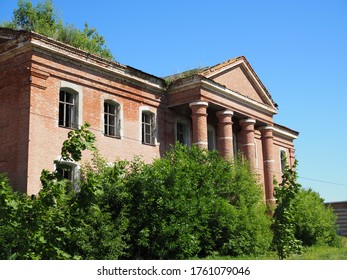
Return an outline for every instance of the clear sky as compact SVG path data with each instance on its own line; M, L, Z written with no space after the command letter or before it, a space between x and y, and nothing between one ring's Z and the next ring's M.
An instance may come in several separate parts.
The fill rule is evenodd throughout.
M326 202L337 201L347 201L347 131L346 127L347 115L347 0L218 0L212 1L178 0L174 1L158 0L100 0L96 1L76 0L54 0L53 3L66 23L82 28L86 21L90 27L96 27L98 31L106 40L107 45L119 62L157 76L164 76L198 67L214 65L234 57L244 55L279 106L279 113L275 118L276 122L300 132L299 138L295 140L296 156L299 161L298 171L301 184L306 188L310 187L321 194ZM17 4L17 0L0 0L0 21L12 19L12 13Z

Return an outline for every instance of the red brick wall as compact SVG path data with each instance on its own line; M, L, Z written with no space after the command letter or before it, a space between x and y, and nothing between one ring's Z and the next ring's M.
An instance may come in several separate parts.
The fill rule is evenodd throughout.
M213 80L222 85L224 85L228 88L239 93L241 93L246 96L250 98L259 102L263 102L261 98L260 99L259 94L258 94L243 70L240 66L236 66L226 74L220 75L213 77Z
M82 123L87 122L91 124L91 131L95 134L97 139L96 146L107 161L112 162L117 159L124 159L131 160L136 155L141 156L147 163L164 153L165 147L165 133L163 101L164 95L147 88L132 84L128 81L123 80L94 69L86 68L82 65L74 65L58 58L35 52L33 59L33 71L41 73L44 78L36 79L36 85L32 86L31 96L30 139L29 151L30 159L29 164L28 193L37 193L40 188L39 175L42 169L54 170L53 160L58 159L63 141L67 138L67 134L70 130L58 126L59 102L59 93L62 81L69 83L77 88L82 97ZM103 100L112 100L120 104L122 111L122 135L121 139L104 136L103 131ZM157 117L157 144L153 146L141 144L141 108L155 113ZM90 153L87 153L85 159L90 159Z
M6 59L0 62L0 136L0 172L6 172L10 179L11 184L19 187L20 191L25 191L25 187L27 178L28 144L29 105L30 95L30 74L29 70L30 64L30 53L16 55L11 59Z
M79 93L80 107L80 124L87 122L91 124L91 131L96 135L97 141L96 146L107 161L112 162L117 159L131 160L136 155L141 156L147 163L163 155L175 141L175 124L179 116L188 120L191 128L193 127L192 109L188 106L193 101L208 101L207 113L200 125L194 125L198 141L207 141L206 124L213 127L216 133L216 146L218 150L218 120L216 112L227 109L233 111L233 131L237 136L241 148L242 141L239 122L243 118L252 118L257 121L255 133L256 155L255 171L259 176L259 182L264 184L262 143L257 126L266 124L273 125L272 110L261 110L259 106L261 100L244 71L238 66L227 74L215 77L215 81L256 101L250 106L228 97L228 93L217 91L210 85L203 84L199 77L191 77L191 84L184 81L166 91L158 78L128 67L114 64L109 67L102 61L90 59L78 51L70 53L61 46L54 52L54 44L46 48L35 47L33 52L30 47L14 49L12 55L0 56L0 140L0 171L8 172L12 186L33 195L40 190L40 174L43 169L54 170L53 160L59 159L62 145L70 129L58 127L59 105L59 92L62 87L70 87ZM119 104L121 111L121 135L120 139L103 135L103 104L104 100L111 100ZM276 133L274 137L273 157L276 177L280 180L281 175L280 164L280 150L285 148L291 166L293 164L294 148L293 141ZM144 145L141 141L141 110L152 111L156 116L156 145ZM84 159L89 160L92 155L86 152ZM195 137L191 131L191 141Z

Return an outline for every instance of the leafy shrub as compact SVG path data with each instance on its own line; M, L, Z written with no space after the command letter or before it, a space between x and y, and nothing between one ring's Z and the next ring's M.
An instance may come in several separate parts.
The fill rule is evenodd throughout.
M289 168L288 164L286 164L282 177L282 181L278 186L276 181L275 184L275 191L274 196L275 196L277 205L274 214L274 220L273 224L274 234L273 244L280 260L281 259L287 258L290 254L302 252L302 242L295 237L295 222L293 202L299 191L301 186L297 181L297 174L295 169L297 163L295 163L293 168Z
M273 223L274 235L273 244L280 259L284 259L293 253L302 253L303 246L322 245L338 246L341 242L337 234L336 218L331 209L326 208L318 193L308 190L302 189L302 187L297 181L297 174L296 170L297 164L297 160L292 169L286 164L282 179L282 183L275 187L275 196L277 200L277 206L275 210Z
M338 237L337 232L336 217L331 208L326 208L324 204L324 200L320 197L318 193L310 189L301 189L298 193L293 202L293 208L295 224L295 234L296 238L302 241L305 246L319 245L340 246L340 240Z
M265 206L262 200L261 190L248 170L247 166L239 163L234 165L220 158L218 154L200 149L194 146L189 148L178 144L164 157L157 160L151 165L146 165L138 161L134 163L127 185L131 196L131 205L129 221L130 255L136 258L155 259L184 259L198 256L202 257L212 254L227 254L231 255L252 254L263 252L268 249L271 239L271 234L269 230L270 221L265 212Z
M91 169L86 169L85 180L79 182L80 191L76 192L71 186L71 181L60 178L56 172L52 173L44 170L41 176L42 188L38 195L29 197L25 194L14 192L9 185L8 180L4 175L0 175L0 259L118 259L124 254L126 243L122 233L127 224L127 219L122 217L121 211L116 213L112 212L107 202L107 180L110 168L103 168L100 163L98 173L93 173ZM87 129L89 125L83 125L80 130L69 133L69 137L64 143L62 151L66 158L72 160L79 159L84 149L93 149L94 138ZM117 181L118 177L113 175L112 180ZM117 190L113 186L113 191Z

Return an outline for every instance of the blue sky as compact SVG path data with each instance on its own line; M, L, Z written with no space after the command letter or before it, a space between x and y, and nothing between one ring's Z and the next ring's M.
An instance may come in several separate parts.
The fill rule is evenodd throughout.
M92 27L96 27L98 31L106 40L107 45L119 62L158 76L164 76L202 66L210 66L244 54L274 99L279 105L279 113L274 120L301 133L296 141L296 155L299 162L298 170L300 183L306 188L310 187L316 191L327 201L347 201L347 91L345 83L347 78L347 1L343 0L237 0L194 1L184 0L171 1L111 0L88 1L82 0L53 0L55 6L66 23L82 28L85 21ZM0 21L10 20L14 9L17 5L17 0L0 0Z

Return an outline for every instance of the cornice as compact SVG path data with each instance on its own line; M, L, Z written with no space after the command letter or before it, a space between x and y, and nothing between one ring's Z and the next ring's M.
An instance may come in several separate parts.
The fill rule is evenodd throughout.
M194 75L186 78L183 78L172 83L168 90L169 94L173 94L178 91L186 90L198 87L205 89L210 90L220 95L221 95L227 99L235 101L241 104L254 109L263 113L273 115L277 114L277 109L268 105L261 103L243 95L239 93L229 89L222 85L210 79L200 75Z
M37 51L46 53L81 64L99 71L105 72L119 77L140 86L144 86L161 93L165 92L166 85L164 80L129 66L127 66L117 62L108 60L61 42L34 32L19 31L8 29L0 28L0 38L3 42L0 46L2 52L0 58L6 58L18 52L28 51L30 48Z
M274 134L275 134L284 138L292 140L297 139L299 134L298 132L282 126L277 124L274 124L273 130Z
M165 88L165 82L161 79L136 69L119 63L107 60L91 54L82 50L77 49L62 43L54 41L55 44L47 44L47 42L40 40L34 39L30 42L36 51L42 50L60 57L66 58L69 60L77 62L92 68L101 71L126 79L133 82L138 85L145 86L157 91L164 92Z

